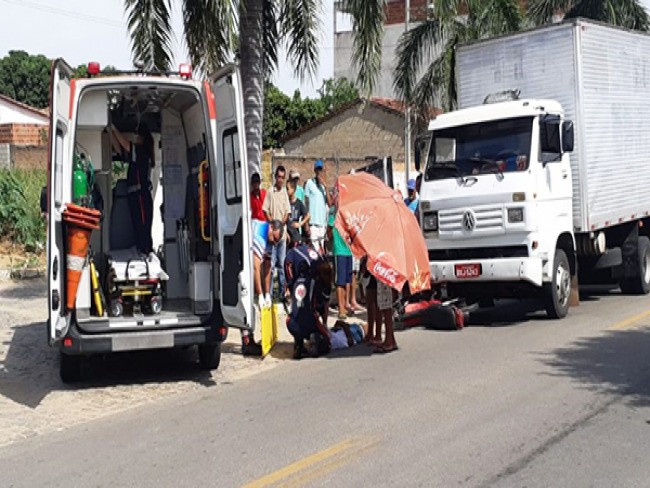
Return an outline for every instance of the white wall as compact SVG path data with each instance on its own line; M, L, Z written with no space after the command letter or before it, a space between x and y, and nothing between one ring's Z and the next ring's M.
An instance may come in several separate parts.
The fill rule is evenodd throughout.
M45 115L40 116L0 98L0 124L27 124L48 125L48 117Z
M381 74L376 87L371 95L377 97L396 99L398 98L393 89L393 73L396 63L396 59L395 52L399 38L404 32L404 24L398 24L385 26L385 30L383 42L381 68ZM334 34L334 78L344 77L351 81L355 81L357 77L357 73L352 62L352 53L353 37L352 32L342 32ZM423 66L428 68L428 63L424 62ZM417 24L410 24L411 28ZM420 75L425 71L423 69Z

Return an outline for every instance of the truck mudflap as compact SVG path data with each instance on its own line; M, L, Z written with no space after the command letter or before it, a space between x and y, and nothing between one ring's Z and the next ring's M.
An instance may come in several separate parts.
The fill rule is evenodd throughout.
M434 282L452 282L456 283L469 282L508 282L525 281L539 287L543 285L543 262L541 258L498 258L500 259L457 261L430 261L430 268L431 275Z
M170 348L205 344L210 343L223 342L227 334L227 328L207 325L177 329L171 329L155 331L129 332L123 332L107 334L82 334L76 326L71 326L67 334L60 343L61 353L72 355L105 353L140 350Z

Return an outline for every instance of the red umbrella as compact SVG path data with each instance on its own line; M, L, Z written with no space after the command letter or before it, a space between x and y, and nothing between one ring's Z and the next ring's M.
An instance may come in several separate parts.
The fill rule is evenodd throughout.
M349 245L354 256L358 258L366 255L368 259L367 268L376 278L396 290L401 291L406 281L412 294L430 288L430 274L427 248L416 218L404 203L402 195L387 186L375 176L365 173L339 176L337 183L338 209L335 226Z

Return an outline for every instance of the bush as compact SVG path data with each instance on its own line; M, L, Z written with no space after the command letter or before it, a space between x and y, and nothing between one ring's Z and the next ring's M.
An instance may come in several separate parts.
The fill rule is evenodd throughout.
M46 170L0 170L0 239L8 239L17 244L23 245L28 252L38 251L44 248L46 232L46 222L40 212L40 197L41 189L46 183Z

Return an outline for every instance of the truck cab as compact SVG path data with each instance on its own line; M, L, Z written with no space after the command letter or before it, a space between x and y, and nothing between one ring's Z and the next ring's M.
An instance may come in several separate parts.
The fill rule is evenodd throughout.
M89 354L198 345L200 365L211 370L219 365L220 345L227 335L227 327L251 328L254 324L248 172L240 75L236 66L226 67L208 81L192 80L190 66L183 66L175 73L112 72L101 73L96 63L89 64L89 78L73 79L70 66L58 59L52 67L50 145L47 200L48 230L47 246L49 307L48 342L61 350L61 376L65 382L79 380L81 359ZM70 248L70 227L63 215L77 200L77 164L82 161L89 189L81 204L101 212L100 228L92 231L87 254L80 264ZM149 189L139 187L128 180L134 154L118 154L114 129L135 144L139 127L146 124L153 139L153 156L149 174ZM154 208L149 218L153 251L145 255L135 246L134 233L134 191L149 191ZM79 263L81 273L75 298L70 299L70 269Z
M573 126L564 116L562 106L554 100L518 99L518 93L502 92L487 97L483 105L440 115L430 122L428 129L429 146L423 166L423 178L420 194L420 222L429 252L430 270L434 282L445 283L450 296L461 296L472 302L495 298L520 298L543 297L548 316L556 318L564 317L568 310L572 276L576 274L572 205L572 178L569 154L573 148Z

